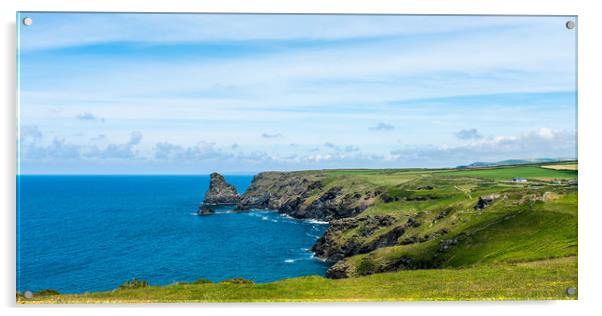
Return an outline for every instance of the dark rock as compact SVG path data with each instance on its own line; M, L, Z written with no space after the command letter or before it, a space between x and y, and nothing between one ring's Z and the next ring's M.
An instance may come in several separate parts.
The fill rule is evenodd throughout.
M389 215L369 215L367 216L341 219L331 221L329 227L324 235L317 240L312 249L316 256L332 262L357 254L369 252L380 247L395 244L397 238L403 234L404 227L393 228L393 230L380 236L368 244L364 244L366 240L377 231L386 227L392 226L398 220L394 217ZM357 228L357 233L349 238L342 238L342 232Z
M456 238L451 238L453 239L442 240L440 241L439 250L440 252L444 252L448 250L453 246L458 244L458 239Z
M344 192L341 187L332 187L324 192L324 186L319 177L306 175L302 173L288 172L265 172L255 176L250 186L240 199L235 210L241 211L255 208L276 210L295 218L310 218L327 221L355 216L374 203L372 199L367 197L359 191Z
M270 192L265 192L261 193L258 193L254 195L248 196L243 196L240 201L237 205L236 210L240 211L243 210L248 210L253 208L262 209L268 209L270 200Z
M292 213L293 216L308 218L313 218L325 220L352 217L358 214L366 208L366 205L359 205L355 202L359 201L351 194L343 195L341 187L333 187L317 198L306 208Z
M406 201L427 201L433 198L430 196L424 196L418 195L420 196L410 196L405 198Z
M358 235L362 237L368 237L372 235L376 231L384 227L387 227L391 225L396 221L395 217L387 215L370 215L364 218L364 224L358 231Z
M203 216L204 215L210 215L215 213L215 211L210 207L206 205L201 205L198 210L197 213L197 215Z
M441 212L434 218L433 223L435 223L440 220L448 216L451 211L451 209L447 209Z
M332 262L340 260L347 256L357 253L363 239L374 231L383 226L389 225L393 223L395 218L387 215L383 216L370 216L364 217L340 219L331 221L329 227L324 235L317 240L312 249L316 256L320 257ZM347 239L341 237L342 232L359 227L359 233Z
M406 226L400 226L394 228L388 232L381 235L369 242L365 244L359 249L358 253L367 253L379 248L390 246L397 244L397 239L404 234L406 230Z
M374 273L390 272L393 271L406 270L415 269L416 265L415 261L411 258L407 257L402 257L398 259L393 261L382 263L384 264L380 265Z
M384 193L380 195L380 199L385 203L389 203L397 201L401 200L399 196L390 196L389 194L385 193Z
M406 223L405 227L409 228L412 227L418 227L422 224L421 223L417 221L414 217L410 217Z
M417 243L422 240L417 237L418 236L412 236L407 238L406 238L399 243L402 245L407 245Z
M474 208L480 210L485 208L495 201L501 195L497 194L489 194L491 195L481 196L480 196Z
M404 225L396 227L365 244L359 249L358 253L367 253L379 248L391 246L398 244L398 239L405 234L407 229L420 226L420 222L417 221L414 217L410 217Z
M421 186L417 187L417 190L433 190L434 188L433 186L429 185L424 185L426 186Z
M351 266L347 263L344 261L339 261L328 269L325 276L328 278L335 279L347 278L351 276Z
M205 194L203 205L234 205L239 202L240 198L235 188L231 185L226 182L223 176L217 173L212 173L210 176L210 183L208 191Z

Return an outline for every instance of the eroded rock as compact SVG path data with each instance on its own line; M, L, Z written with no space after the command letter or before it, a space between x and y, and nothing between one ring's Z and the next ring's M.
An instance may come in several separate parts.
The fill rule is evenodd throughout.
M201 205L198 210L196 214L201 216L214 214L215 212L212 208L206 205Z
M218 173L213 172L210 176L210 183L209 188L204 197L203 205L235 205L239 202L240 198L235 188L231 185L226 182L223 176Z
M369 215L355 218L348 218L337 220L332 220L329 227L323 236L318 239L312 248L316 256L325 259L329 261L334 262L355 254L367 252L368 249L363 246L366 239L378 230L393 225L397 219L389 215ZM347 239L343 237L343 232L357 228L357 233Z
M352 268L347 262L343 261L339 261L328 269L325 276L328 278L335 279L347 278L352 276Z
M347 193L343 188L335 186L324 191L324 186L319 177L314 177L296 173L266 172L255 176L251 184L238 203L236 210L241 211L256 208L276 210L296 218L310 218L327 221L355 216L373 204L375 199L372 192L364 193L347 189Z

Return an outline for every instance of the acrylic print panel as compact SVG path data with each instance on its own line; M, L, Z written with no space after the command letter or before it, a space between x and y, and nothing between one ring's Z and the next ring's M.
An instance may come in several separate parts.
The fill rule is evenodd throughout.
M577 20L575 16L464 16L47 13L22 12L17 15L18 45L17 302L22 303L70 303L462 300L555 300L577 298L577 249L576 54Z

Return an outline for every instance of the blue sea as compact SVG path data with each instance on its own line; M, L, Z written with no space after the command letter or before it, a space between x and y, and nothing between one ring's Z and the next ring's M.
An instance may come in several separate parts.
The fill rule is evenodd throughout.
M209 176L26 176L17 176L17 291L51 289L64 293L112 290L128 279L136 278L147 280L152 285L162 285L205 278L215 282L234 277L243 277L260 283L304 275L324 275L328 265L314 258L309 249L324 232L328 225L313 221L293 219L265 209L236 214L227 208L219 208L216 214L208 216L197 216L196 211L209 184ZM253 176L226 176L226 180L243 193L249 185Z

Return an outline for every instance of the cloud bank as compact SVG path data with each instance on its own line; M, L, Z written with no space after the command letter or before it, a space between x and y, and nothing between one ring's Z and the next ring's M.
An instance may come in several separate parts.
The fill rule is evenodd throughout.
M307 169L452 166L476 161L537 157L575 157L575 62L575 32L567 31L564 17L388 16L234 15L91 14L35 13L33 26L20 29L20 139L21 171L27 173L184 173Z

